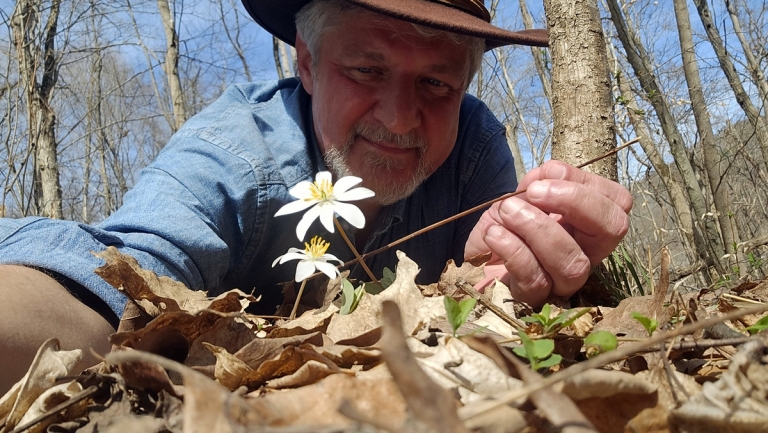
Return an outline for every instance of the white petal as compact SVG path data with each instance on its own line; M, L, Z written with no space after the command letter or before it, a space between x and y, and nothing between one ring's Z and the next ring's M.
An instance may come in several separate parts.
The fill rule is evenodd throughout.
M295 260L307 260L307 254L303 250L299 250L294 248L291 248L296 251L290 251L280 257L279 263L282 264L288 261Z
M311 196L311 190L312 182L306 181L301 181L289 190L289 194L299 199L310 198Z
M336 203L334 207L335 212L339 214L343 218L352 225L357 228L362 228L365 224L365 218L362 212L357 206L351 204L343 203Z
M313 264L316 268L332 279L336 277L339 273L338 269L334 266L332 264L320 261L317 261Z
M275 216L279 216L289 214L300 212L316 203L316 200L300 200L302 199L288 203L280 208L275 214Z
M335 205L326 204L328 205L318 206L320 209L319 217L320 215L320 220L323 225L329 232L334 233L334 229L333 218L334 213Z
M332 184L332 174L328 171L321 171L316 174L315 179L315 183L320 185L321 181L326 181Z
M372 197L376 194L371 190L363 187L359 187L339 194L334 194L336 200L343 201L353 201L360 200Z
M358 177L354 176L346 176L339 179L334 186L334 196L338 197L340 193L341 195L348 190L362 181L362 179Z
M295 281L300 282L304 280L313 274L315 270L315 263L309 260L301 260L297 265L295 276Z
M316 258L316 261L321 261L325 262L336 261L340 264L341 264L345 263L334 255L330 254L324 254L318 258Z
M299 240L303 241L309 228L314 220L319 216L320 212L319 206L314 206L307 211L297 225L296 233Z

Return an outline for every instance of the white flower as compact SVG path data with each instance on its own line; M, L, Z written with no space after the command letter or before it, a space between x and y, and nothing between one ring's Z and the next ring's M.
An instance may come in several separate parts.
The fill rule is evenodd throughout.
M323 171L316 174L315 182L303 181L290 189L289 193L298 200L287 204L278 210L275 216L279 216L299 212L309 208L297 226L297 235L299 240L303 240L309 227L314 220L319 217L322 224L329 232L334 233L333 217L335 213L357 228L362 228L365 224L365 217L357 206L342 202L365 199L374 196L374 192L364 187L352 188L363 180L354 176L347 176L338 180L334 186L330 172Z
M344 263L332 254L325 254L330 244L318 236L314 236L309 243L305 243L304 251L294 247L289 248L287 253L279 257L273 262L272 267L276 266L279 262L281 264L291 260L300 260L296 267L295 282L301 282L318 270L322 272L330 278L334 278L339 275L338 269L328 261L336 261L340 264Z

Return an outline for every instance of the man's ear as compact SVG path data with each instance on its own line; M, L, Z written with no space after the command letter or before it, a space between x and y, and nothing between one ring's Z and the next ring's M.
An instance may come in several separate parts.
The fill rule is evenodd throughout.
M312 58L307 46L299 34L297 32L295 43L299 72L299 77L306 92L311 95L313 92L313 81Z

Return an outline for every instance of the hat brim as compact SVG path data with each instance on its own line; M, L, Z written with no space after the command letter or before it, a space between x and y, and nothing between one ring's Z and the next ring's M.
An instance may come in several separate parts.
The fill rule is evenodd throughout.
M516 31L511 31L494 26L480 18L458 9L435 2L420 0L346 0L350 3L390 17L438 29L486 39L486 50L506 45L548 46L548 35L546 30L537 29ZM242 0L244 7L256 22L273 35L291 45L295 45L295 16L298 11L312 0Z

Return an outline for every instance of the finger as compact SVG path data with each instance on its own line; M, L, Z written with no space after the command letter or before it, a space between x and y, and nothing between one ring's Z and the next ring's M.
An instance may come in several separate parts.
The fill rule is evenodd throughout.
M487 236L486 241L495 253L503 258L511 275L523 278L522 271L518 271L515 259L526 257L516 249L505 250L499 239L504 239L512 245L509 236L513 235L526 244L528 252L537 260L539 272L531 271L531 259L524 263L526 272L534 272L530 278L537 279L541 278L540 273L546 275L551 279L553 293L560 296L569 296L582 286L590 272L591 262L571 235L556 221L545 212L531 204L514 197L501 202L497 216L502 224L498 225L510 234L505 237L498 236L494 238Z
M528 202L546 212L557 212L559 223L572 228L570 232L573 236L575 241L589 258L593 265L607 256L624 236L629 229L629 218L626 211L614 201L590 187L577 183L558 180L544 180L532 183L525 194Z
M549 179L569 181L581 184L596 191L615 203L627 213L631 210L632 204L632 196L623 186L609 179L593 174L556 160L552 160L544 163L543 165L532 170L523 178L518 186L518 190L526 189L536 181Z

